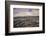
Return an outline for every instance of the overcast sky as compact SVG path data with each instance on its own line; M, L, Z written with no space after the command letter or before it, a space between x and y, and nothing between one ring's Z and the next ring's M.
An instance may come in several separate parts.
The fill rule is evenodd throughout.
M38 9L34 9L24 8L14 8L13 11L13 15L14 17L19 16L39 16L39 10Z

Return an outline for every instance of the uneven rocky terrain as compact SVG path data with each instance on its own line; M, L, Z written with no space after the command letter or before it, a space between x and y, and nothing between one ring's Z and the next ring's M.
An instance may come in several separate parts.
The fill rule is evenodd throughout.
M13 28L18 27L39 27L39 16L24 16L22 17L14 17L14 22L13 20L14 24L13 26L15 27Z

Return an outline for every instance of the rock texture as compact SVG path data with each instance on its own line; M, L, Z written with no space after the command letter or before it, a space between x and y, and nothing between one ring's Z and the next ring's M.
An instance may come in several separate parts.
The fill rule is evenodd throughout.
M14 22L13 20L14 24L13 26L16 27L39 27L39 16L26 16L22 17L14 17Z

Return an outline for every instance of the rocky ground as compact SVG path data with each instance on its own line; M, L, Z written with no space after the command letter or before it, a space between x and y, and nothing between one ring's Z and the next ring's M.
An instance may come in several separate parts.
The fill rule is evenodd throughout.
M14 17L14 22L13 20L14 24L14 27L39 27L39 16L27 16L23 17Z

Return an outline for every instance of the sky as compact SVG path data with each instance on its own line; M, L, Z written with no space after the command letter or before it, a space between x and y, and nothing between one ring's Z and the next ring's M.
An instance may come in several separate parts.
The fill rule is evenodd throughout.
M14 8L13 11L13 15L14 17L19 16L39 16L39 9L33 9L29 8L31 9L27 8Z

